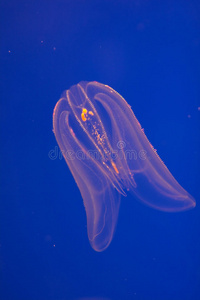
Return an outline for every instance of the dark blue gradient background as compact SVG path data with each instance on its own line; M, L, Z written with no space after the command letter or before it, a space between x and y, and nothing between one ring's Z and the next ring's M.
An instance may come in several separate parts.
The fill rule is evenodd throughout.
M200 237L199 148L200 66L200 1L172 0L155 1L151 0L87 1L82 0L32 1L2 0L0 4L1 33L0 37L1 47L0 97L1 101L1 148L0 247L0 300L74 300L83 297L100 297L111 300L125 299L146 300L200 300ZM122 199L117 229L111 245L105 252L95 253L90 246L87 237L86 218L82 198L64 159L51 160L47 154L57 146L52 129L52 111L63 90L82 80L97 81L109 85L119 92L132 107L147 136L173 175L184 188L195 197L197 204L195 209L181 213L165 213L151 209L138 202L131 196Z

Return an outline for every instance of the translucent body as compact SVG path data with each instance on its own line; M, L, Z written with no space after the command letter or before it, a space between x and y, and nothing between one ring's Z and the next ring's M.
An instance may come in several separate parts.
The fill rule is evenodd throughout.
M121 195L126 196L126 191L131 191L136 197L144 203L156 209L171 212L186 210L195 206L195 201L192 196L185 191L174 178L157 154L148 140L142 129L131 108L127 103L118 93L108 86L95 82L81 82L65 91L55 107L53 115L53 124L55 136L64 157L72 173L81 193L86 211L87 217L87 227L89 240L94 250L98 251L102 251L107 248L111 241L113 236L117 220Z

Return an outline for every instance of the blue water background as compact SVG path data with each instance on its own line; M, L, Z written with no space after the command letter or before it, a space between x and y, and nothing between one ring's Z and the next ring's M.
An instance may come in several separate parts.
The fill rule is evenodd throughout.
M200 61L200 2L195 0L161 1L142 0L88 1L64 0L50 1L8 1L2 0L0 4L1 36L1 96L1 187L0 210L0 300L73 300L88 297L87 299L184 300L200 300L200 198L199 153ZM114 238L108 249L101 253L94 252L88 242L85 211L80 193L64 159L51 160L47 154L57 146L52 129L52 115L53 109L62 92L82 80L101 82L114 88L127 100L145 131L146 135L178 182L197 200L196 209L180 213L165 213L146 207L131 196L122 198L118 223Z

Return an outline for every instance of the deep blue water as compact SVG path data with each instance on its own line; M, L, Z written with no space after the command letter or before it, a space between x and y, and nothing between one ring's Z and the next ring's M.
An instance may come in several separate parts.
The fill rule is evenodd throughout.
M199 136L200 90L200 2L193 0L162 1L144 0L86 1L82 0L32 1L8 1L2 0L0 6L1 34L1 158L0 239L0 300L60 300L93 299L116 300L120 299L151 300L200 300L200 220L199 165L200 143ZM161 212L147 207L135 200L133 196L122 198L118 223L114 238L108 249L101 253L95 252L88 243L85 211L80 193L64 159L51 160L48 155L57 145L52 129L52 117L53 109L62 92L82 80L91 81L95 80L113 87L127 100L145 131L146 135L178 182L197 200L197 206L192 210L173 214Z

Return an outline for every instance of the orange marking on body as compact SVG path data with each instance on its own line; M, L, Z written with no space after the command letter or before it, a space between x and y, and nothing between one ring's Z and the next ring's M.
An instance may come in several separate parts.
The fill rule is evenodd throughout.
M111 163L116 173L119 174L119 172L114 162L112 161Z
M85 116L87 113L87 109L83 108L81 115L82 121L84 121L84 123L87 119L87 117Z

